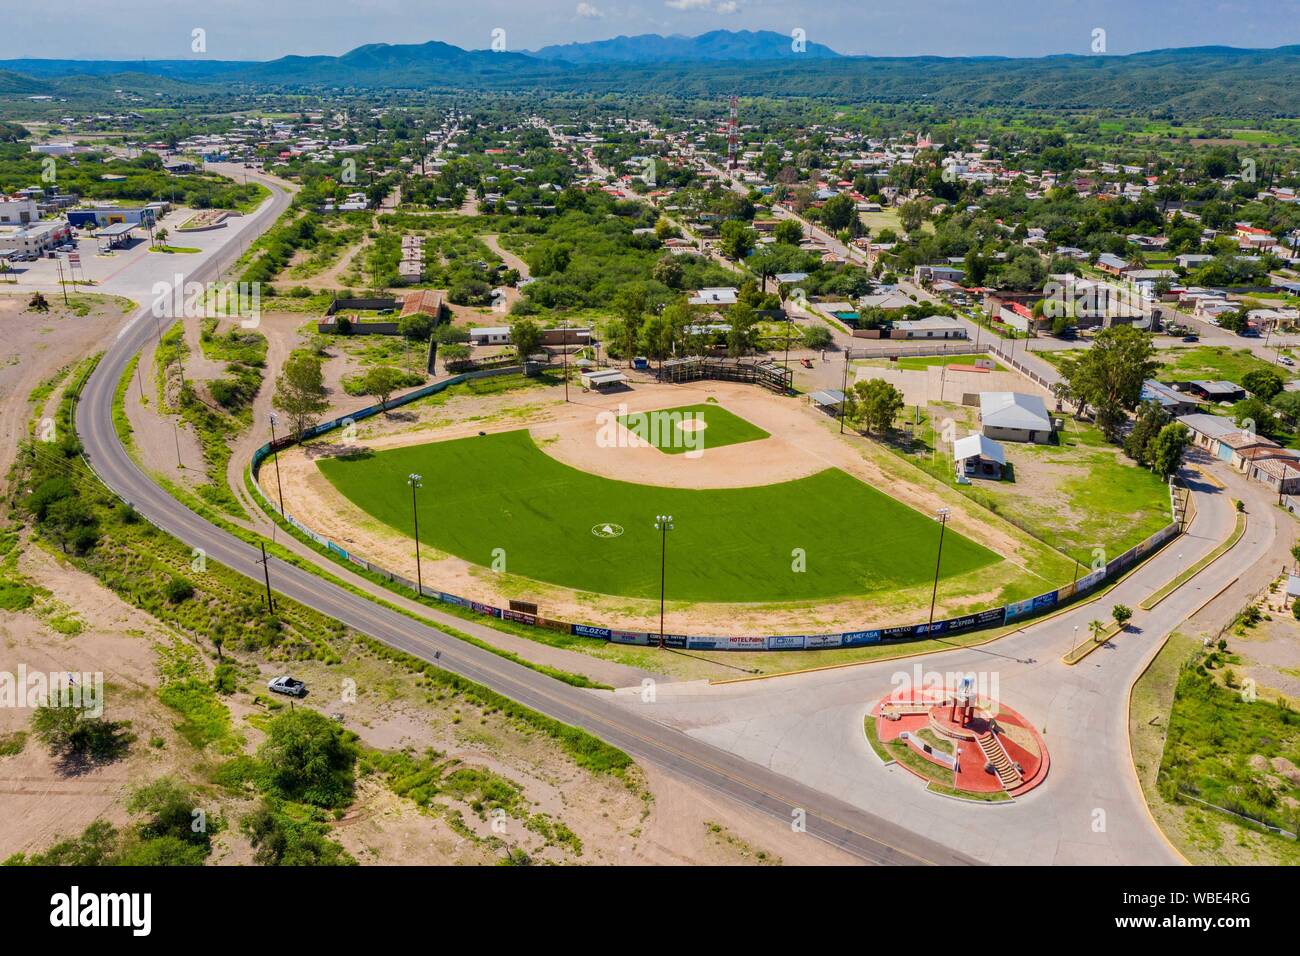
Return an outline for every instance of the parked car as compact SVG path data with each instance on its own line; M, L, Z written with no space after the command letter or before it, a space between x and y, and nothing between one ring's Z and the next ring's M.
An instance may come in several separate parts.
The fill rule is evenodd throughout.
M1181 341L1186 343L1195 342L1199 340L1199 335L1194 333L1190 333L1183 336Z
M305 682L286 675L275 678L268 682L268 689L273 692L300 698L306 696L307 691Z
M1284 365L1289 366L1295 366L1296 362L1288 356L1279 356L1279 362Z

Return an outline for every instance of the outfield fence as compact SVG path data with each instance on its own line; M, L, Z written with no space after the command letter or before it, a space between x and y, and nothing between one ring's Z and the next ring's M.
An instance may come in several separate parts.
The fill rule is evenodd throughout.
M813 650L909 642L1000 627L1049 613L1092 592L1108 581L1114 580L1160 549L1182 530L1177 515L1177 493L1171 483L1171 508L1174 520L1136 546L1072 582L1029 599L940 621L815 634L750 636L663 634L662 641L668 647L693 650L760 651ZM300 442L290 436L257 448L251 462L251 481L264 505L309 539L343 561L424 596L492 618L620 644L651 646L661 642L658 632L625 630L601 625L568 622L509 608L502 608L424 586L371 561L314 530L280 509L278 502L262 488L259 478L260 465L277 450ZM301 440L312 438L443 391L468 380L521 372L519 366L465 373L410 391L382 405L372 405L305 430Z

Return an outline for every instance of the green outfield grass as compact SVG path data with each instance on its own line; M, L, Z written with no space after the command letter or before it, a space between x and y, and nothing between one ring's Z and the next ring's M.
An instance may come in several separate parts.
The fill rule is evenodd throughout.
M488 567L501 548L506 572L575 589L638 598L659 596L660 533L653 528L656 514L673 514L674 527L668 536L668 591L673 600L704 602L771 602L823 599L899 589L928 582L934 574L938 523L839 470L829 469L795 481L743 488L700 490L656 487L606 479L564 465L539 450L526 429L318 461L324 476L360 508L407 535L412 533L412 504L406 476L414 471L424 477L418 500L421 542ZM998 563L1000 556L949 529L944 540L941 577L962 575ZM803 549L806 570L796 571L797 549Z
M769 437L769 433L716 404L701 403L646 412L633 413L619 417L619 422L624 428L668 454L678 454L758 440ZM680 425L692 421L698 421L703 427L693 432L684 430Z

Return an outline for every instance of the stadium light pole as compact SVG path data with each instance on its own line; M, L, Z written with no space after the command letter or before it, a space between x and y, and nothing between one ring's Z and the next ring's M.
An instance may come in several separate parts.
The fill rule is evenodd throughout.
M270 426L272 437L272 442L273 458L276 470L277 488L280 510L282 517L286 515L283 499L282 486L279 467L278 466L278 454L277 441L275 429L277 422L277 417L275 413L271 413L269 417Z
M665 588L666 576L666 540L668 531L673 530L672 515L656 515L655 529L661 531L661 605L659 637L659 649L665 648L664 628Z
M417 594L422 595L422 573L419 550L418 512L416 494L417 489L422 488L422 476L416 473L411 473L408 477L408 482L412 490L412 499L415 545L415 555L417 567Z
M933 624L934 612L937 595L937 584L938 584L944 534L947 519L950 514L950 508L940 508L936 515L941 524L935 572L927 631L927 636L931 633Z
M845 351L845 355L841 395L840 422L840 434L844 435L844 425L847 408L847 379L850 356L850 348L846 346Z

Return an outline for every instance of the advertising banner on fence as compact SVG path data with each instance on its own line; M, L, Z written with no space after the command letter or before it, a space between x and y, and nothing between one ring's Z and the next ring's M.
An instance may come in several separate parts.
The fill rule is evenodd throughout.
M838 634L822 634L820 635L808 635L804 637L804 647L807 649L816 649L842 646L842 635Z
M438 596L442 602L466 608L470 607L470 602L466 599L444 592L440 592Z
M1079 579L1076 585L1076 595L1082 595L1087 591L1103 582L1106 576L1106 570L1103 568L1092 572Z
M536 626L538 622L538 618L534 615L509 609L503 609L500 615L502 619L532 626Z
M768 638L764 637L736 637L688 637L686 646L691 649L710 650L767 650Z
M607 639L613 642L623 644L639 645L644 646L649 644L651 635L645 632L633 632L618 630L609 630ZM590 628L587 630L599 630L594 628ZM655 635L655 643L657 643L657 635Z
M1006 609L1005 621L1009 622L1018 618L1039 613L1056 605L1058 592L1055 590L1026 600L1009 604Z
M921 625L907 625L884 628L880 632L880 642L886 643L910 640L925 635L929 625L923 624Z
M578 624L572 624L571 633L576 636L611 640L612 636L611 630L607 628Z
M841 635L841 640L842 646L858 646L879 643L881 639L881 630L859 630L861 631L846 632Z
M469 606L476 612L484 615L499 618L502 616L502 609L477 602L470 602Z
M931 636L938 633L957 633L995 626L1003 622L1006 608L1000 607L935 623L934 628L929 632Z
M805 637L801 635L799 636L769 636L767 639L767 650L792 650L803 649L805 645Z
M1106 565L1106 578L1113 578L1121 573L1133 564L1135 560L1136 549L1131 549L1110 562Z

